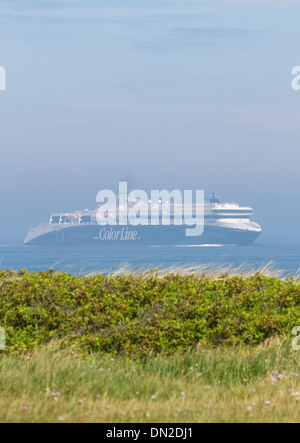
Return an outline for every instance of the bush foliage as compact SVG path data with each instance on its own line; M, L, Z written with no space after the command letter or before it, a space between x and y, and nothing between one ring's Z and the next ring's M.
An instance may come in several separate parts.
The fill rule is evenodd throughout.
M58 273L50 270L40 273L0 271L0 326L5 328L7 337L7 350L11 352L23 352L58 338L64 345L75 344L90 352L98 351L109 354L123 353L132 356L162 353L170 354L176 351L182 351L195 347L209 347L245 344L255 345L275 336L290 336L292 329L300 324L300 283L295 279L280 280L258 274L252 277L232 276L226 275L213 279L206 276L192 276L168 275L164 277L157 276L155 271L143 276L122 275L118 276L107 276L99 275L87 277Z

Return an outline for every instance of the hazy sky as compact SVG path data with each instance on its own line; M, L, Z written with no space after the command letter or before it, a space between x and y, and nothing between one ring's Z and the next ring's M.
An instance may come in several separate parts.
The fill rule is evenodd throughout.
M1 152L0 175L0 244L22 242L30 226L46 221L52 211L95 207L97 191L104 188L116 188L120 180L127 180L132 188L204 189L208 194L215 190L224 200L254 205L256 219L265 231L260 241L300 241L300 93L291 89L291 69L300 63L300 1L278 0L210 0L204 1L188 0L0 0L0 65L5 67L7 74L7 92L0 91L0 136Z

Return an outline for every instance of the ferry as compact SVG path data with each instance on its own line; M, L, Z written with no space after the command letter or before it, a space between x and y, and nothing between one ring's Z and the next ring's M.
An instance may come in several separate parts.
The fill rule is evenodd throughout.
M53 213L48 221L30 229L25 240L25 245L42 246L73 245L91 245L100 246L104 244L140 244L157 246L168 245L252 245L262 231L260 225L253 220L253 209L249 206L241 206L237 203L223 203L215 193L211 198L204 203L204 214L203 218L204 228L203 233L198 236L186 236L186 230L187 226L183 224L179 225L171 221L170 225L164 225L161 216L157 225L150 224L134 226L130 225L124 226L120 224L110 225L100 225L97 213L98 207L94 210L78 210L71 213Z

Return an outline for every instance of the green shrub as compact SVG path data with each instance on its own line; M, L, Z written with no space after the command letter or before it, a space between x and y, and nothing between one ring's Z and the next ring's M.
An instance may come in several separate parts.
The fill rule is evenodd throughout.
M155 272L142 276L123 275L119 276L106 276L100 275L85 277L50 271L39 273L0 271L0 326L6 328L7 340L7 351L12 352L26 351L55 339L63 340L64 345L77 344L83 349L90 352L98 351L109 354L123 353L132 356L162 353L169 354L198 346L203 347L225 346L243 344L256 345L272 337L289 335L294 327L300 325L300 283L295 279L280 280L258 274L252 277L232 276L225 275L217 279L207 277L171 275L159 278Z

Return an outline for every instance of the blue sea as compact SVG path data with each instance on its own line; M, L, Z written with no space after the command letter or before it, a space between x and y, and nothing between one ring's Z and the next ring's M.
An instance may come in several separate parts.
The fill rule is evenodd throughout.
M57 271L74 274L85 274L97 272L106 274L122 267L130 268L134 270L154 268L160 269L177 266L188 266L209 265L213 267L220 266L224 267L231 266L235 268L241 266L246 269L256 269L266 265L271 262L274 269L283 271L283 276L295 275L300 267L300 244L268 244L259 243L245 247L229 246L166 246L156 247L136 245L125 246L104 245L100 248L46 247L0 246L0 266L2 270L12 269L17 270L26 269L30 271L42 271L53 268Z

